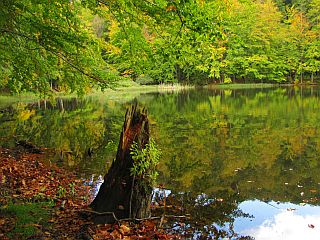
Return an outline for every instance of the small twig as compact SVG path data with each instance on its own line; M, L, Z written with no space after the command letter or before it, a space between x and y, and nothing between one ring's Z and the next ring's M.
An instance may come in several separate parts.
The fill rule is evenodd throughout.
M92 213L98 215L112 215L115 221L119 222L120 220L116 217L114 212L99 212L91 210L84 209L80 210L83 212L87 212Z
M87 232L89 236L93 239L94 239L94 235L92 234L93 230L90 228L88 228ZM92 231L89 231L90 230Z
M149 217L145 218L127 218L121 219L118 221L138 221L153 220L161 218L159 217Z
M161 228L164 220L164 215L162 215L161 218L159 226L159 228Z
M166 218L189 218L188 216L184 216L168 215L161 215L163 216L158 216L143 218L129 218L119 219L119 221L139 221L152 220Z
M263 202L277 209L281 209L280 208L273 205L265 201Z
M119 222L122 221L138 221L153 220L157 219L172 218L189 218L188 216L180 215L181 216L171 215L165 215L152 217L142 218L127 218L119 219L116 217L114 212L98 212L93 210L83 209L79 211L91 213L101 216L102 215L112 215L115 221Z

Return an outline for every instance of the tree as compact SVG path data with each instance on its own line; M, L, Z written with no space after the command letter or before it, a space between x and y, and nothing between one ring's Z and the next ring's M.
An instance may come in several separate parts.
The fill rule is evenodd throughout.
M318 0L313 0L310 4L310 9L307 14L308 19L309 18L311 26L310 36L312 40L308 43L306 51L306 56L305 69L311 73L311 80L313 83L313 78L316 73L320 71L320 17L320 1Z
M150 216L150 207L152 195L152 189L155 179L155 167L159 159L159 153L150 139L149 124L146 109L138 109L136 104L128 109L126 114L122 132L120 138L116 159L105 176L104 181L100 188L97 196L91 204L91 207L98 212L112 212L112 214L103 216L98 215L96 221L107 223L113 222L118 219L127 218L145 218Z
M152 79L148 82L174 82L203 84L213 80L222 82L224 78L245 81L282 82L295 79L299 74L301 79L305 76L313 78L319 71L318 55L319 23L319 0L272 1L268 0L263 2L230 0L169 0L131 0L113 1L95 0L62 2L57 0L50 1L26 0L5 0L0 3L0 42L1 46L0 51L0 86L5 86L16 92L23 90L48 93L54 89L75 91L82 93L95 86L104 87L112 85L120 76L132 79Z
M19 92L24 90L44 93L48 94L52 88L57 88L66 89L80 93L84 93L87 87L92 87L93 83L103 87L108 86L116 77L101 58L101 46L98 39L94 36L91 30L86 28L85 24L81 19L81 11L84 6L78 1L70 1L62 2L57 0L49 1L28 0L26 1L15 0L13 1L5 0L0 2L0 30L1 34L0 39L0 66L0 86L8 87L15 92Z

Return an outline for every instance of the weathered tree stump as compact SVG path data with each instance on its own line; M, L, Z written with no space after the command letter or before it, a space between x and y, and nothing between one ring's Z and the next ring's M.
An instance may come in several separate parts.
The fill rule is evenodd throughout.
M152 186L148 183L143 183L144 179L137 178L129 173L134 163L130 153L132 144L135 142L142 148L149 143L149 124L146 110L137 108L137 103L128 109L126 113L122 132L121 133L116 158L108 172L104 177L104 181L100 188L97 196L91 204L91 208L97 212L110 212L114 213L114 217L112 214L105 214L97 215L96 222L101 223L113 223L116 219L133 218L145 218L150 216L150 207L152 195Z

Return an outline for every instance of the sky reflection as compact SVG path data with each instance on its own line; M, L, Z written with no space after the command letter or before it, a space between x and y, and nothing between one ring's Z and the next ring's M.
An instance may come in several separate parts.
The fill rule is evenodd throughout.
M249 235L253 237L257 240L287 240L285 239L296 240L304 239L313 240L319 239L320 233L320 207L308 205L299 205L288 203L282 203L278 204L275 202L269 202L267 203L256 200L254 201L246 201L240 204L239 208L245 212L253 215L255 218L251 219L239 218L235 220L235 230L241 234L245 235Z

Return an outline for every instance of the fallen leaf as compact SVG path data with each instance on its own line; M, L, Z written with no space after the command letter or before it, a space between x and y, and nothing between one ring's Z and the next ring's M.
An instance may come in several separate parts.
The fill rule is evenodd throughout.
M116 230L112 231L110 235L114 238L117 239L122 239L123 237L121 233L118 229L114 229Z
M287 211L295 211L297 209L293 208L287 208Z
M1 179L1 183L4 184L6 183L6 176L4 175L0 177L3 179Z
M120 230L124 235L129 233L131 229L127 226L123 224L120 226Z
M312 224L308 224L308 227L313 229L314 228L316 227Z

